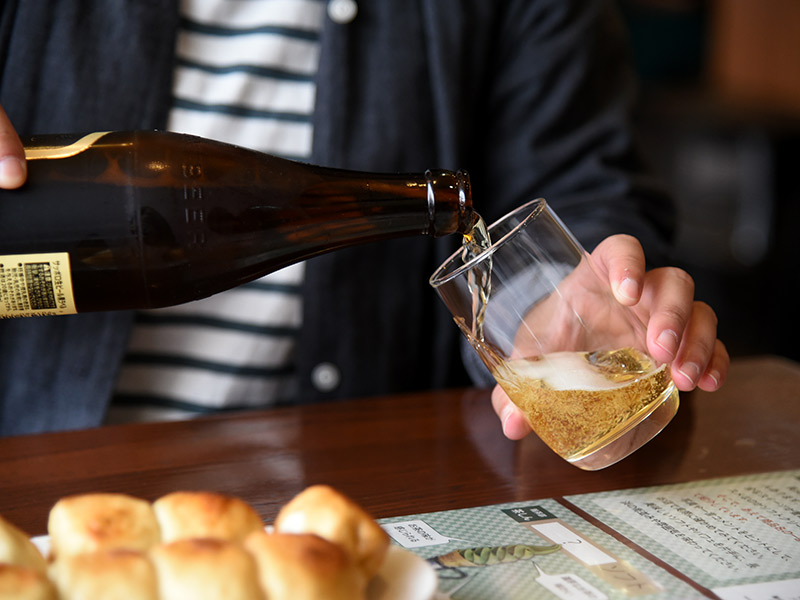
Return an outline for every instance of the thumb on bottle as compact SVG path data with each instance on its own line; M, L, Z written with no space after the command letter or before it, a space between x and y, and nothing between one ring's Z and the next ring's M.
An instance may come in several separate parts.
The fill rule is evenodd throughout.
M11 189L20 187L26 181L27 171L25 161L13 156L0 157L0 188Z
M21 141L4 110L0 106L0 188L11 189L19 187L25 182L27 175L27 166L25 160L24 148Z

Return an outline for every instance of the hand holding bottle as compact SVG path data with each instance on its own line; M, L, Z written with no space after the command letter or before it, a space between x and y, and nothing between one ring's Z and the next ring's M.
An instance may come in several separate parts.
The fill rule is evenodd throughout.
M2 107L0 105L0 188L11 189L19 187L25 182L27 171L23 146L15 130Z

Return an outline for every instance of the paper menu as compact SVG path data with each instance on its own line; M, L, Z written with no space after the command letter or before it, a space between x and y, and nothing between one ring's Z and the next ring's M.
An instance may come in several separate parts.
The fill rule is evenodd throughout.
M800 600L800 471L783 472L672 485L565 497L567 501L620 533L637 545L724 600Z
M720 598L724 600L800 600L800 470L751 476L471 508L379 520L397 543L438 564L440 598L469 599L501 598L514 599L558 598L563 600L612 598ZM438 563L459 565L450 568Z
M473 600L557 598L563 600L596 600L640 597L683 598L687 599L704 598L702 594L591 524L554 499L496 505L378 520L394 541L436 564L439 580L439 594L436 599ZM481 566L463 566L460 556L485 565Z

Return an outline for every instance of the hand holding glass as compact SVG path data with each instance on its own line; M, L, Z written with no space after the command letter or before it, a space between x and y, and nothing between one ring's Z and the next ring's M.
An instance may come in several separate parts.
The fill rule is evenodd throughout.
M587 470L602 469L626 457L657 435L675 415L679 403L678 392L670 376L668 365L658 363L646 353L646 329L631 309L616 301L607 279L598 274L591 258L543 199L528 202L488 228L491 245L483 251L460 250L452 255L431 277L431 282L476 352L515 405L521 409L534 432L554 451L574 465Z

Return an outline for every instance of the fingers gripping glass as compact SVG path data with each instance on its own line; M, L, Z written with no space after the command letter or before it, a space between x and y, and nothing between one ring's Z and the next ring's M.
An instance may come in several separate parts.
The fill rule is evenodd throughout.
M606 277L600 276L591 258L543 199L526 203L488 228L491 245L483 251L459 250L437 269L429 280L454 317L455 322L512 401L521 409L535 433L554 451L574 465L587 470L602 469L626 457L658 434L676 413L680 400L666 364L659 364L646 353L646 329L630 308L622 305L614 297Z

